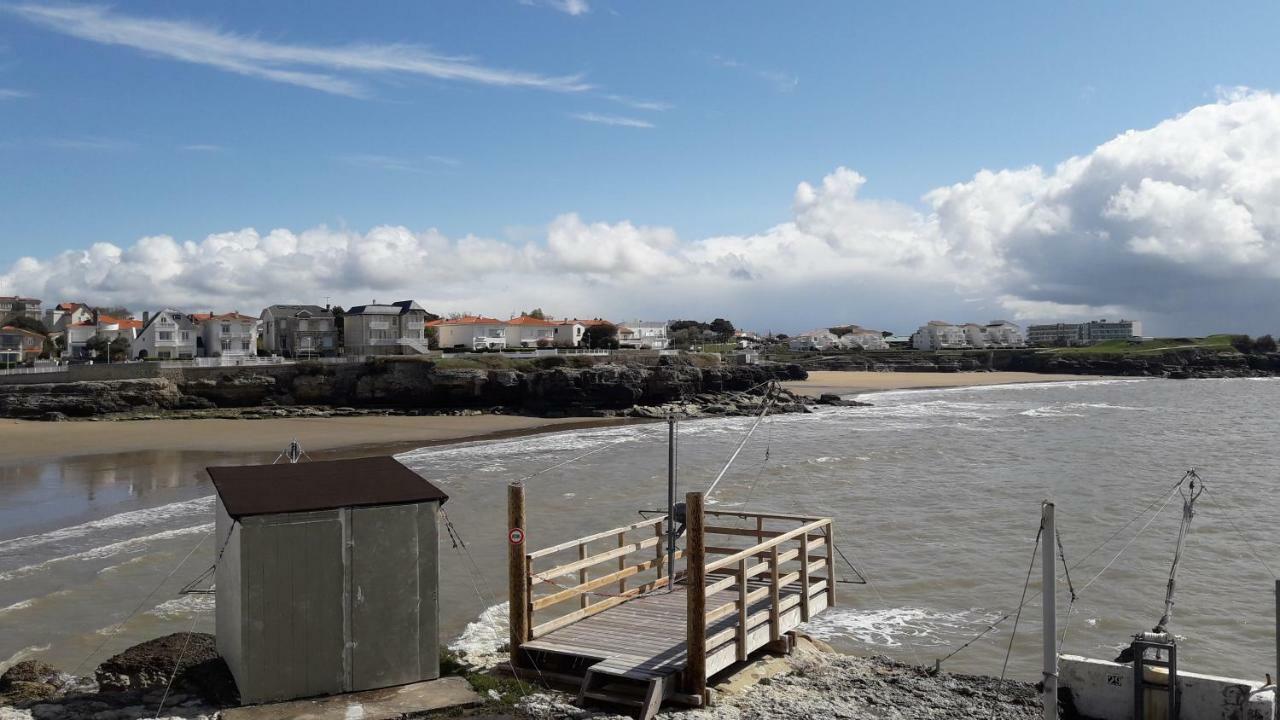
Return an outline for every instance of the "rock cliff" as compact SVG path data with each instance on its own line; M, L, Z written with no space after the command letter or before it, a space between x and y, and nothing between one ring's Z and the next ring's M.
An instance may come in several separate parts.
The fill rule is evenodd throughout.
M683 364L637 365L603 364L581 367L502 369L446 368L431 362L375 362L340 365L307 364L188 373L176 378L0 385L0 416L39 419L98 416L129 412L155 413L179 410L206 411L230 408L288 408L292 407L375 408L405 412L500 409L504 411L548 416L653 415L673 409L686 414L737 414L757 411L770 380L803 379L807 374L797 366L772 365L701 368ZM784 391L777 397L781 412L803 409L801 401Z

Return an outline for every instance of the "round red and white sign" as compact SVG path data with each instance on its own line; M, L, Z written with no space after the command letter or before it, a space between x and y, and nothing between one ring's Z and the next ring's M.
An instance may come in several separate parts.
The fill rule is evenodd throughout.
M517 527L510 530L508 536L509 542L513 545L520 545L524 540L524 534L522 529Z

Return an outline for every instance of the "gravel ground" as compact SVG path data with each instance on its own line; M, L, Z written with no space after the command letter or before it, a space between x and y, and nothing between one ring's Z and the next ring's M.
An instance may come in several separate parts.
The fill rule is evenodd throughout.
M996 678L947 674L931 675L922 669L880 657L865 658L812 650L788 657L789 673L766 679L740 693L720 696L714 707L696 710L668 710L656 716L665 720L714 720L843 718L853 720L901 720L993 718L1007 720L1040 718L1041 710L1038 695L1031 684L1006 681L996 695ZM520 703L519 711L524 717L553 719L620 718L624 716L574 706L569 695L544 693L530 696Z

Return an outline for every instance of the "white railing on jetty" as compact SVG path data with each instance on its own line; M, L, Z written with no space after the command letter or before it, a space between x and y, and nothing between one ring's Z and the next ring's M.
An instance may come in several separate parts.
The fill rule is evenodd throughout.
M66 372L70 367L66 365L46 365L48 366L20 367L0 370L0 375L22 375Z

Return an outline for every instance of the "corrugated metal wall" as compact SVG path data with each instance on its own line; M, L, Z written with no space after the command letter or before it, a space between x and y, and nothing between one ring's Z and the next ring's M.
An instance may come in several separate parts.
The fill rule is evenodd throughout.
M232 669L244 702L263 702L398 685L438 677L438 576L437 503L423 503L244 518L222 560L218 575L218 649Z

